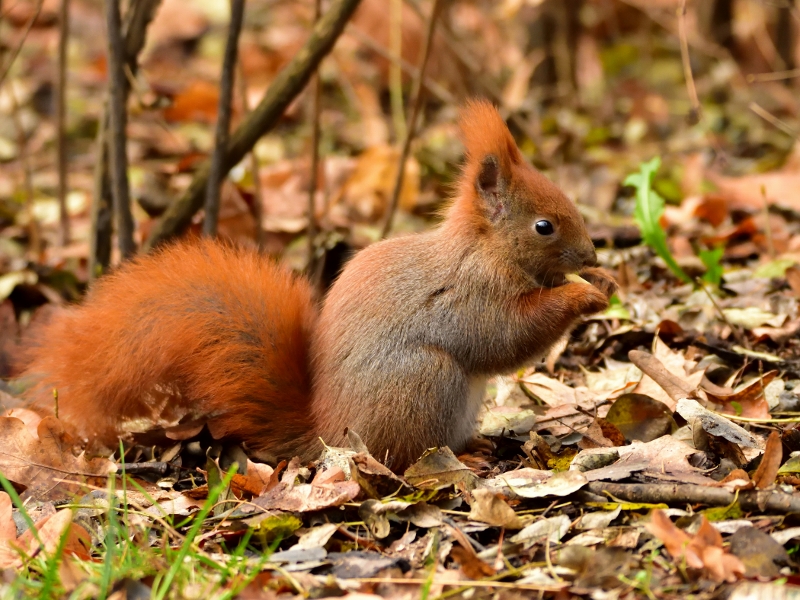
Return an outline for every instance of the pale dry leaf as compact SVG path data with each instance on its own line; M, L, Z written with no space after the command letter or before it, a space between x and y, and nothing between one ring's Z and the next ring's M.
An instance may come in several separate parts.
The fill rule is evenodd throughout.
M519 532L511 537L510 541L514 543L522 543L526 549L537 543L547 540L551 543L558 543L568 531L571 523L570 517L563 515L558 515L556 516L539 520L525 527Z
M687 422L691 423L695 421L708 433L715 436L724 438L738 445L754 448L762 448L757 439L744 429L723 416L708 410L701 406L696 400L683 399L678 402L676 410Z
M479 489L472 491L473 500L468 519L507 529L520 529L523 525L523 521L500 495L488 489Z

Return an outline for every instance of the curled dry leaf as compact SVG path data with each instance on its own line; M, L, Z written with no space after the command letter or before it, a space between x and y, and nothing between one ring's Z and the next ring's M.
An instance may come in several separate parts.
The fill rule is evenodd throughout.
M740 390L729 394L723 394L706 391L707 396L710 401L723 405L723 412L734 413L732 403L737 403L741 408L741 416L749 418L770 418L769 406L764 393L765 388L777 377L779 371L773 370L766 373L759 379L751 383Z
M773 431L768 438L763 456L759 465L753 477L753 481L757 489L765 489L773 485L781 465L783 455L783 451L780 434L776 431Z
M651 519L647 526L648 531L658 538L672 557L677 560L685 560L686 565L692 569L703 570L714 580L718 582L734 582L746 572L744 566L740 560L723 549L721 535L708 521L703 515L701 525L696 534L692 536L675 526L662 510L654 510L651 514Z
M760 448L760 443L756 438L744 429L722 416L706 409L694 400L684 399L678 402L676 412L689 422L696 420L706 432L717 437L721 437L741 446L756 448Z

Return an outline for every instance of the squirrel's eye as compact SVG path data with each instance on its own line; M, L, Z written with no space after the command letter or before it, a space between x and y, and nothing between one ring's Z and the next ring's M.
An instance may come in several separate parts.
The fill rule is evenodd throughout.
M551 235L554 231L554 228L551 222L547 220L540 220L535 223L535 231L539 234L545 236Z

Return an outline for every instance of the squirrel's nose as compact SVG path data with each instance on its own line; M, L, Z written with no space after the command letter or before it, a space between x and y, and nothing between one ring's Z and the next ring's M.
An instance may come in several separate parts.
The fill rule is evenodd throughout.
M597 263L597 257L596 252L594 247L592 243L582 249L580 253L580 258L583 267L594 267Z

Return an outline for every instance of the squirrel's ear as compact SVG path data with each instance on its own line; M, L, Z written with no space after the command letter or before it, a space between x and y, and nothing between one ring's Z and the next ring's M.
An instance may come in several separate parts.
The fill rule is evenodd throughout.
M476 179L475 184L481 196L489 199L496 196L502 186L501 179L500 165L496 156L491 154L484 157L480 164Z
M475 178L474 185L478 195L486 207L489 218L494 221L506 213L506 207L502 199L502 192L507 186L507 182L503 173L497 156L490 154L485 156L479 165Z

